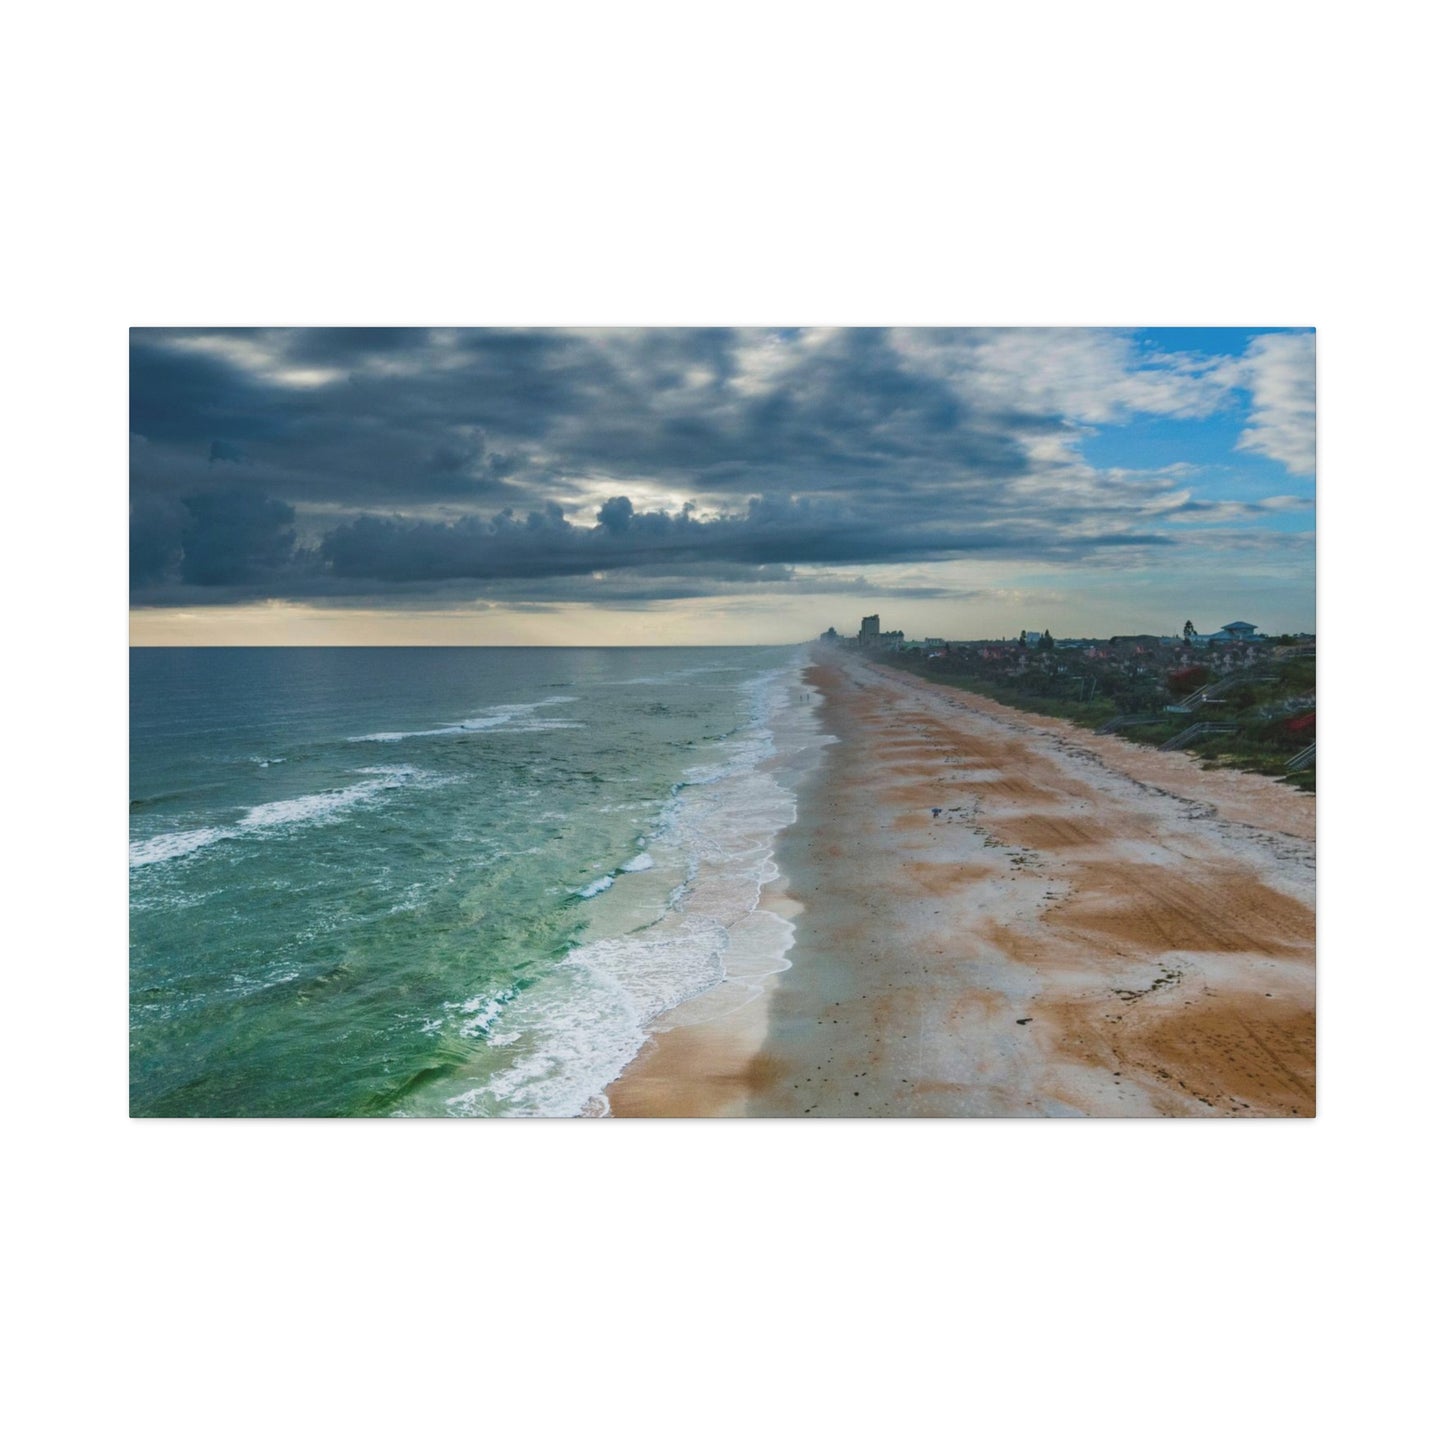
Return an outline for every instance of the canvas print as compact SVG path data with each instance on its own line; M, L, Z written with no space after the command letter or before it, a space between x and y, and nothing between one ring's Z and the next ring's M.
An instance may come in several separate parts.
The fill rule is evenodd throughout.
M1315 1113L1315 335L1309 328L815 328L139 328L130 335L130 1113L145 1117L770 1118L1276 1118Z

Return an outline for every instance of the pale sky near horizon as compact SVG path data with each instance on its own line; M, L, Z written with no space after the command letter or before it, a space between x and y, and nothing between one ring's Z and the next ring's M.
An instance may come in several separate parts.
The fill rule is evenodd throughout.
M1315 629L1315 350L1312 330L740 330L654 329L586 331L344 329L132 331L131 342L131 641L138 645L353 644L617 645L773 643L856 629L864 612L915 636L992 637L1048 628L1057 636L1178 631L1187 617L1206 632L1239 618L1272 632Z

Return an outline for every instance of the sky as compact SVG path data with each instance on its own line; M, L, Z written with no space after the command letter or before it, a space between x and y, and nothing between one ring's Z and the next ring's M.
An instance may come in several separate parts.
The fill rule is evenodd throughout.
M340 644L622 645L783 643L856 628L866 612L914 637L996 638L1047 628L1057 637L1206 630L1244 619L1271 633L1315 629L1315 336L1301 329L719 329L189 328L130 332L130 639L137 645Z

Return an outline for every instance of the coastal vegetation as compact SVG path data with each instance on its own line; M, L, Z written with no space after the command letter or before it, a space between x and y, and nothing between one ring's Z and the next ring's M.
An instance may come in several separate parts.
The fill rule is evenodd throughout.
M1020 641L949 643L933 648L910 646L870 652L871 660L1016 707L1102 731L1116 732L1143 746L1182 747L1211 766L1236 768L1278 777L1307 792L1315 789L1314 755L1302 757L1315 741L1315 658L1313 646L1291 637L1201 646L1192 640L1134 637L1057 643L1050 637L1048 646Z

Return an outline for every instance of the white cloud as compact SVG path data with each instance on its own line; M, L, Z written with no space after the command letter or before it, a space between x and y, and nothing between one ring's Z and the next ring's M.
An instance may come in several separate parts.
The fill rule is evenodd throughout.
M1241 384L1251 391L1253 400L1249 422L1238 443L1239 449L1258 452L1282 463L1294 475L1312 475L1316 468L1316 353L1314 332L1269 334L1253 339L1241 360Z
M1006 411L1015 408L1056 415L1086 426L1122 423L1137 414L1204 418L1225 404L1232 379L1226 358L1142 351L1134 338L1125 332L1078 328L1011 328L958 333L903 329L892 333L893 346L915 368L946 378L966 400Z
M287 387L306 389L329 385L343 379L345 372L334 368L297 366L286 364L279 346L261 337L234 333L199 333L173 337L171 344L181 350L218 358L268 382Z

